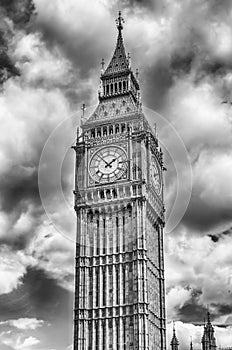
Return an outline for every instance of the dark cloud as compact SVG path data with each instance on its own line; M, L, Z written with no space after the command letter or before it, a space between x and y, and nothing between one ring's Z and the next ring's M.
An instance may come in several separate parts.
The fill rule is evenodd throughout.
M15 30L19 29L25 31L28 24L34 12L35 8L32 0L0 0L0 10L1 14L0 21L1 19L0 32L0 82L1 84L11 77L21 75L12 57L9 49L9 45L11 45L15 34ZM14 24L14 28L11 27L6 19L10 19Z
M16 290L8 294L2 295L0 297L0 309L1 311L0 320L3 321L11 319L26 318L36 318L45 321L45 329L49 324L49 332L42 328L39 333L41 340L45 341L47 345L47 348L53 348L57 345L57 349L62 350L68 346L71 336L72 328L69 322L73 316L73 298L71 293L57 285L56 281L48 276L44 271L32 268L29 268L25 276L23 277L21 286Z
M231 208L218 205L213 206L205 200L202 200L200 193L198 195L193 193L192 197L186 212L183 219L183 223L190 228L198 230L201 232L207 231L223 224L228 224L231 222L232 218Z
M207 308L202 306L198 304L194 298L191 299L193 300L189 300L189 302L185 304L182 308L179 309L179 319L183 322L197 324L203 324L204 322L204 318L206 317L207 313ZM213 316L212 319L214 318Z
M33 2L33 0L0 0L0 2L1 10L4 12L5 16L9 17L17 27L21 29L25 29L25 25L29 23L31 17L35 12L35 6Z
M170 64L165 60L161 60L153 67L143 71L141 78L141 86L145 83L147 87L146 87L145 91L142 87L143 98L144 104L150 108L152 108L158 111L162 110L163 105L165 104L165 100L166 96L174 81L174 78L170 68Z
M40 205L40 199L39 194L37 174L37 170L33 171L32 174L25 175L25 172L18 167L15 166L9 169L9 173L2 178L0 189L2 196L2 209L8 213L14 211L20 207L22 211L27 207L28 201L38 205Z

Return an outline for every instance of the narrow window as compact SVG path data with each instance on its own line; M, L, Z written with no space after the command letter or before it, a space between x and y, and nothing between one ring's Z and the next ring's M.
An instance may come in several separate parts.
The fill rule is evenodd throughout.
M112 192L114 198L117 198L117 193L116 189L113 189Z
M98 219L97 221L97 255L101 254L100 253L100 224Z
M107 127L104 127L103 130L103 136L106 136L107 134Z
M125 304L126 300L126 270L124 265L123 270L123 304Z
M99 271L97 267L96 272L96 305L98 308L99 304Z
M109 127L109 134L113 134L113 126L111 124Z
M117 345L117 350L119 350L120 344L120 340L119 325L117 321L116 324L116 345L117 343L116 347Z
M125 251L125 243L126 239L125 234L125 217L123 214L123 251Z
M103 219L103 254L106 254L106 221L107 220Z
M89 349L92 349L92 324L90 320L88 330L88 343Z
M117 93L117 83L115 83L115 93Z
M123 323L123 349L126 350L127 350L126 347L126 320L124 320Z
M123 83L119 82L119 92L121 92L122 88L122 84Z
M103 282L103 286L102 284L103 290L103 296L102 303L104 307L106 304L106 275L104 269L102 275Z
M102 338L103 346L103 350L105 350L106 344L106 329L105 322L103 323L102 334Z
M117 216L116 219L116 252L119 252L119 220Z
M98 322L97 322L95 327L96 335L95 333L96 337L95 338L96 342L95 346L96 350L100 349L99 348L99 331Z
M119 275L119 271L120 270L116 269L116 304L118 305L119 303L120 287Z

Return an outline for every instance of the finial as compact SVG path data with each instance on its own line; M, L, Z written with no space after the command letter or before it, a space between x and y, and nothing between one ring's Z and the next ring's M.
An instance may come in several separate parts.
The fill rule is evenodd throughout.
M136 76L137 81L139 76L139 71L137 67L136 72L135 74Z
M209 308L207 312L208 324L210 324L210 315Z
M157 126L155 122L153 126L153 127L155 135L156 138L157 130Z
M123 29L123 25L121 24L125 23L125 22L121 14L121 11L119 11L118 16L117 20L116 18L116 24L120 35L122 30Z
M190 338L190 350L193 350L192 335Z
M85 103L83 103L81 108L82 112L81 120L81 124L83 124L83 121L86 107Z
M104 66L105 64L104 58L102 58L101 65L102 72L104 70Z
M131 56L129 52L127 55L127 59L129 67L130 69L131 63Z

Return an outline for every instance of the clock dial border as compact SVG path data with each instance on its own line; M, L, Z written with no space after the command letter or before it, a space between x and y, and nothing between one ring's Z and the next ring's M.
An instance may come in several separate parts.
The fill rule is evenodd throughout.
M88 168L88 177L89 181L88 182L90 186L101 185L127 179L128 177L128 161L127 148L125 145L121 146L113 144L101 147L89 153ZM117 158L113 158L118 155L119 158L123 158L123 163L122 169L118 171L118 166L120 162L116 162ZM97 172L103 176L96 178L96 174ZM97 156L99 156L97 160L95 159L95 164L91 164ZM105 154L107 151L107 155Z

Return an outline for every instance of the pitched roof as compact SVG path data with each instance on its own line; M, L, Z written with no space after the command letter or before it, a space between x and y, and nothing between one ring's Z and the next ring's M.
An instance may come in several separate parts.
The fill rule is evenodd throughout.
M118 36L115 50L112 58L108 66L102 76L102 77L110 75L114 73L118 73L120 72L127 71L129 68L129 63L126 54L122 36L121 29L118 34Z

